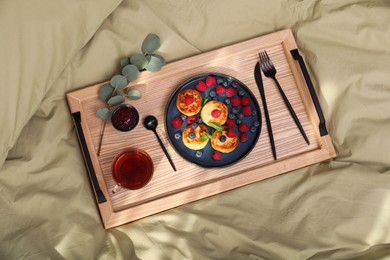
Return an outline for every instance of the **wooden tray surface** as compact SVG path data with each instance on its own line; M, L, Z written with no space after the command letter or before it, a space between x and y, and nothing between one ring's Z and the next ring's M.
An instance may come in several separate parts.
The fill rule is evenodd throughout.
M72 113L80 112L82 129L90 159L90 163L96 175L98 185L107 201L98 203L105 228L116 226L180 205L270 177L323 161L335 157L335 152L329 135L321 136L318 129L319 121L318 116L298 62L292 58L290 51L297 48L294 38L290 29L281 31L167 64L160 72L144 72L130 85L142 92L143 97L136 101L126 101L136 107L140 114L140 122L132 132L118 132L108 122L105 132L100 157L96 155L103 122L95 116L96 109L105 106L97 97L98 89L103 83L72 92L66 95ZM261 107L262 125L260 137L257 144L248 156L231 166L220 168L202 168L183 159L170 144L165 133L165 110L170 97L177 87L187 79L199 74L212 72L226 74L236 78L242 82L253 92ZM114 188L115 184L111 176L111 167L112 161L119 151L130 146L143 149L152 157L155 167L154 176L149 184L141 189L133 191L123 189L113 195L110 191ZM288 111L273 81L263 76L263 81L277 150L278 160L273 159L260 95L254 77L254 68L258 60L258 53L265 48L277 68L277 77L299 118L310 141L310 146L305 142ZM178 170L174 172L159 145L153 133L145 129L142 124L143 119L150 114L156 116L159 122L158 130Z

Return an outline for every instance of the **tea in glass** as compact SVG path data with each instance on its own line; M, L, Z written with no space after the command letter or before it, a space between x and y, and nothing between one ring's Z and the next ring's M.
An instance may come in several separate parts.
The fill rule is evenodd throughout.
M113 193L114 193L120 190L120 187L132 190L138 189L143 187L148 184L151 179L153 175L154 167L153 162L150 156L144 151L140 149L132 148L121 151L115 158L112 165L112 175L115 181L119 187L114 187Z

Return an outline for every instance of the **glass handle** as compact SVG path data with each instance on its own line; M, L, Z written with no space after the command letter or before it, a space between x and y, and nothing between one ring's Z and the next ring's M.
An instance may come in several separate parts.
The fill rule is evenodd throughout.
M113 195L114 194L118 192L123 188L117 184L117 186L116 184L112 191Z

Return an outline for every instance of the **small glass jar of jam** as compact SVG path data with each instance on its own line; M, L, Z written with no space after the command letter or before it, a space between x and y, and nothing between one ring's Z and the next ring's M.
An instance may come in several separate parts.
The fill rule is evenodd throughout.
M129 131L136 127L138 123L139 119L139 114L135 107L132 106L128 104L122 104L115 108L112 112L111 119L111 123L114 128L120 131Z

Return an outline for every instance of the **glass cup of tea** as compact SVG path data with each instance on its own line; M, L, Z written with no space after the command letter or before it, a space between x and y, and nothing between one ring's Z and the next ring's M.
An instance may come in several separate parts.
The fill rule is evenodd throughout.
M111 119L111 123L114 128L120 131L126 132L131 130L136 127L139 121L139 114L135 107L132 106L128 104L122 104L118 106L112 111Z
M144 150L136 148L129 148L121 151L114 159L112 165L112 176L116 184L111 193L115 193L119 191L123 188L131 190L139 189L143 187L148 184L151 179L153 175L154 170L154 166L153 162L151 158Z

